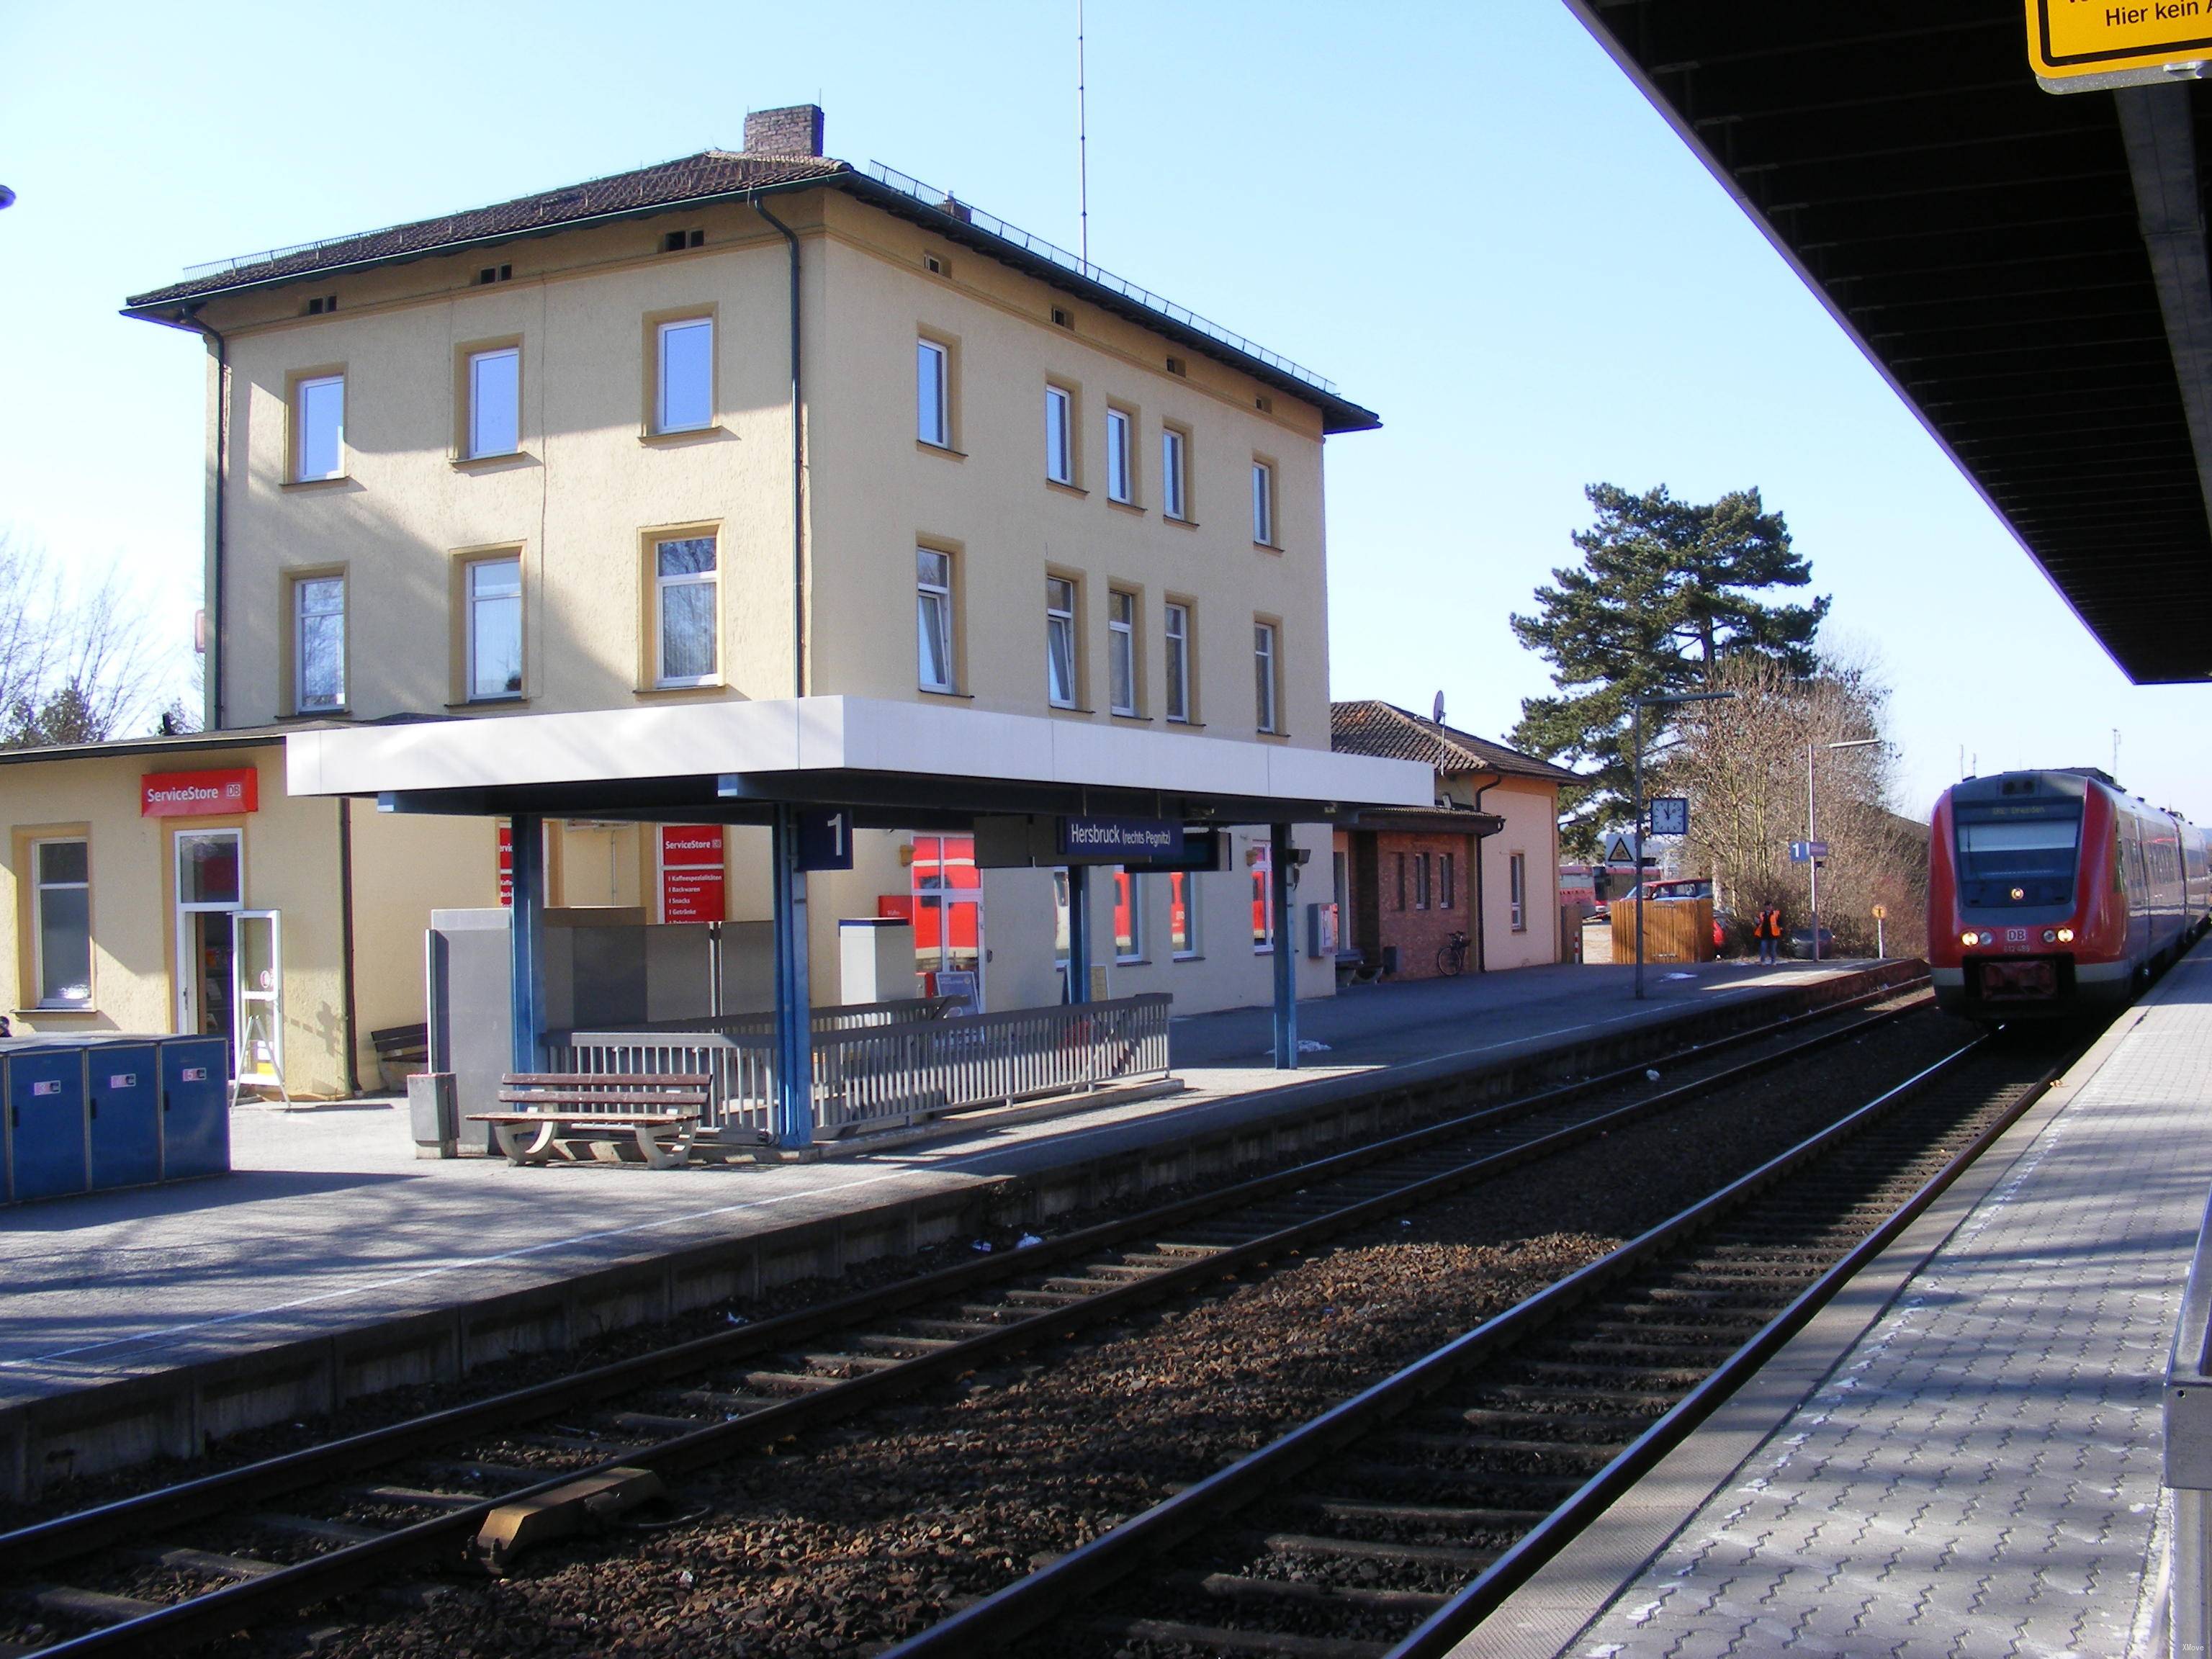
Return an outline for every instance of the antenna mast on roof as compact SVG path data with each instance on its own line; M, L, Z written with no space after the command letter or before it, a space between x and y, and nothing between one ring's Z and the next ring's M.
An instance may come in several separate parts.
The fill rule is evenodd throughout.
M1085 58L1084 0L1077 0L1079 161L1079 254L1085 266L1089 266L1087 213L1087 122Z

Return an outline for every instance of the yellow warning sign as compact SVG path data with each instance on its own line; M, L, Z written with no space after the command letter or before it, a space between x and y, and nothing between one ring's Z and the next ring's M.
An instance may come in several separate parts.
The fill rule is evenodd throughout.
M2190 76L2212 64L2212 0L2025 0L2028 52L2032 67L2046 90L2064 93Z

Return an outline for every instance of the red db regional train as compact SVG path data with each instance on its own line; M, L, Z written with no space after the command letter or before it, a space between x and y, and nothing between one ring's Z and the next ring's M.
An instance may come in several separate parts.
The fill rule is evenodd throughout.
M2100 769L2067 769L1966 780L1949 788L1937 803L1931 824L1928 938L1936 994L1944 1008L1985 1021L2087 1012L2125 1005L2157 968L2177 956L2205 929L2212 903L2205 830L2127 796Z

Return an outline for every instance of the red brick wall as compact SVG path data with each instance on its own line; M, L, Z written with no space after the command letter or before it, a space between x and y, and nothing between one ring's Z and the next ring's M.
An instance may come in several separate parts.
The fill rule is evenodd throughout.
M1380 946L1398 946L1398 979L1436 977L1437 953L1455 930L1469 933L1467 971L1474 969L1472 879L1475 838L1467 836L1380 832L1375 835L1376 864L1375 934ZM1413 856L1425 852L1430 856L1429 908L1415 908L1418 891L1413 869ZM1440 856L1449 854L1454 866L1453 903L1449 909L1442 907L1438 869ZM1401 908L1398 881L1399 859L1405 859L1404 906Z

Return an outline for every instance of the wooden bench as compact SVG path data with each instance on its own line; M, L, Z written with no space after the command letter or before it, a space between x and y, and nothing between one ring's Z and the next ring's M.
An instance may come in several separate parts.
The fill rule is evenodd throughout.
M676 1168L685 1163L709 1098L712 1079L706 1074L637 1074L508 1073L502 1078L497 1097L505 1110L471 1115L470 1121L490 1123L503 1153L516 1165L544 1164L556 1152L574 1158L565 1143L600 1144L633 1142L646 1164L655 1169Z

